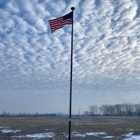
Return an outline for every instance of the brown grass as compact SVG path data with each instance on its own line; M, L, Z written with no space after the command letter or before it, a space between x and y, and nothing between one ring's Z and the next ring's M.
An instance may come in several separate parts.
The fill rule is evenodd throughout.
M140 118L138 117L73 117L72 120L72 140L101 140L106 136L114 136L116 137L110 139L113 140L124 140L122 139L126 137L122 135L130 133L128 132L132 132L136 135L140 135ZM56 137L50 138L46 138L49 140L49 139L62 140L67 140L66 136L68 135L68 117L0 117L0 127L10 127L6 129L18 130L22 130L21 132L13 133L3 133L0 131L0 140L34 140L31 138L12 138L12 136L22 136L28 134L33 134L50 132L54 132L55 136ZM80 134L84 134L87 132L104 132L107 134L96 136L87 136L87 134L84 138L82 137L77 137L73 134L79 133ZM0 130L1 130L5 128L0 128Z

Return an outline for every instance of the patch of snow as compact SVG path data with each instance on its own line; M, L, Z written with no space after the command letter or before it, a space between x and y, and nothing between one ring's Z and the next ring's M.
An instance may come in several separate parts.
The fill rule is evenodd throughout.
M68 138L68 133L63 133L64 137Z
M83 138L87 135L85 134L81 134L76 131L73 131L72 134L74 137L83 137Z
M15 133L23 131L21 130L12 130L8 129L4 129L0 131L3 133Z
M104 132L87 132L86 135L91 136L95 136L107 134Z
M140 140L140 135L136 136L137 135L134 135L129 138L125 138L124 140Z
M125 135L122 135L126 137L131 137L133 133L134 132L131 132Z
M22 137L30 138L34 138L38 139L45 138L51 138L55 136L53 132L47 132L49 133L44 133L32 134L28 134L24 136L13 136L11 137L20 138L24 138Z
M0 129L8 128L10 127L6 127L0 126Z
M83 138L87 135L83 134L75 133L77 134L73 134L73 136L78 137L83 137Z
M49 133L45 133L33 134L27 134L26 137L29 138L47 138L45 137L49 138L54 137L54 133L50 132Z
M133 135L133 132L131 132L125 135L122 135L128 137L122 140L140 140L140 135Z
M114 136L104 136L106 137L102 137L105 138L114 138Z

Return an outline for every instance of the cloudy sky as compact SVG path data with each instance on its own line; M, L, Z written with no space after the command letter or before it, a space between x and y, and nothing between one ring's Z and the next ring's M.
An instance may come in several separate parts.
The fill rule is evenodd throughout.
M56 0L0 0L0 114L4 111L14 113L24 112L29 113L47 113L59 112L68 113L69 111L69 94L70 72L71 25L67 25L51 34L48 20L65 15L71 11L70 7L75 6L74 17L74 33L73 68L73 88L72 111L74 113L78 113L80 108L81 113L86 110L88 110L89 105L115 104L120 103L140 103L140 18L140 0Z

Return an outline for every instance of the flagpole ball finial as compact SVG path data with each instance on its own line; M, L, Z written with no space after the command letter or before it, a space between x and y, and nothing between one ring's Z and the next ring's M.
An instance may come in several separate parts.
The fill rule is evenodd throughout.
M71 7L71 10L75 10L75 7Z

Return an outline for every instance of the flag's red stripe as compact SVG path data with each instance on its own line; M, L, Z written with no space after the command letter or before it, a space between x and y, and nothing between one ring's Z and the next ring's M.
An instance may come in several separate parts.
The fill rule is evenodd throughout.
M59 26L63 26L67 24L72 24L72 23L68 21L69 22L64 22L60 24L58 23L59 24L54 24L50 23L51 27L51 28Z
M72 24L72 18L71 18L64 20L63 21L63 17L59 17L61 18L58 18L50 20L49 21L51 29L52 33L53 32L58 29L62 28L64 25L68 24Z

